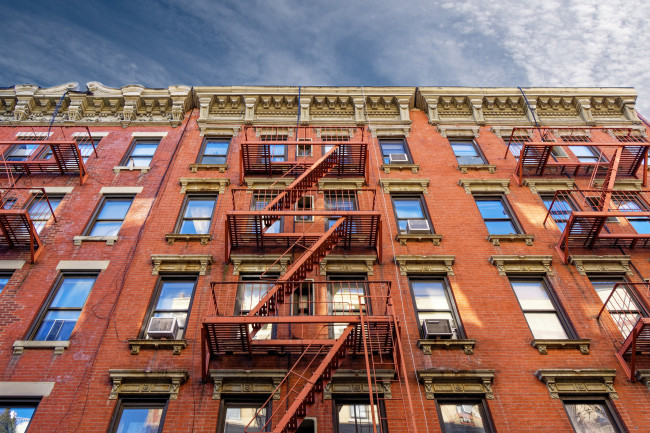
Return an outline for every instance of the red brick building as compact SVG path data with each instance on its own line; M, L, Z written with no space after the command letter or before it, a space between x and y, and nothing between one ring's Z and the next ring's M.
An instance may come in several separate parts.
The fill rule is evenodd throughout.
M244 431L329 432L572 432L648 431L648 359L650 203L647 198L647 128L636 113L633 89L601 88L209 87L149 89L134 85L116 89L89 82L87 92L75 91L73 84L48 89L27 85L0 90L0 139L3 182L0 224L0 429L35 432L240 432Z

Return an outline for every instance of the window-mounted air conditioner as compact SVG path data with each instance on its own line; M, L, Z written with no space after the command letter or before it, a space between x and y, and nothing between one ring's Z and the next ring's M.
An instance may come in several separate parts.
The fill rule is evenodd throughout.
M409 162L408 155L403 153L399 154L389 154L389 162L390 164L397 163L407 163Z
M166 338L167 339L175 339L178 331L178 320L174 317L151 317L147 331L147 335L149 338L156 339Z
M407 234L428 234L431 232L428 220L420 219L409 219L407 223Z
M422 335L424 339L447 338L452 338L453 333L449 319L427 319L423 321L422 328Z

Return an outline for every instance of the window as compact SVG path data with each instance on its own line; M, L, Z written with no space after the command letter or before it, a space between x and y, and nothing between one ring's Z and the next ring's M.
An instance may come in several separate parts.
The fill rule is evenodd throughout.
M40 400L26 399L17 399L15 400L0 400L0 432L14 433L12 432L21 433L27 432L32 418Z
M167 399L148 400L128 399L120 399L109 431L112 433L138 433L142 432L151 433L158 433L162 431L163 424L167 406Z
M94 143L95 148L98 146L101 139L93 139L91 145L91 140L87 137L82 136L75 138L82 157L85 164L89 157L94 154L94 150L93 145ZM39 156L39 159L48 160L52 158L52 149L50 146L46 146Z
M641 316L639 311L642 311L634 293L627 288L618 287L617 291L624 290L624 294L619 297L613 302L609 303L607 309L624 337L626 338ZM616 283L621 283L625 282L622 277L594 278L590 277L589 280L604 304L606 302L613 290ZM619 305L626 309L616 309Z
M269 420L271 410L270 406L262 408L263 402L224 402L221 407L220 414L219 432L226 433L242 433L246 429L247 432L258 432L265 431L265 425Z
M187 319L190 313L194 291L196 284L196 279L192 278L185 279L171 278L163 278L159 281L154 298L156 303L152 305L149 319L153 317L173 317L177 318L178 328L176 339L182 339L185 333ZM147 320L143 330L145 334L149 324L149 320Z
M274 162L282 162L286 160L287 146L285 145L269 145L269 149L271 161Z
M554 146L551 150L551 154L555 160L564 158L568 158L568 156L566 152L563 147L559 146Z
M575 335L564 316L558 313L557 301L549 289L546 283L543 279L511 279L510 282L526 319L529 327L535 339L566 339L573 338Z
M459 165L484 165L486 162L479 150L477 144L473 141L450 141L450 144L457 159Z
M133 201L133 197L105 196L102 201L88 229L86 230L87 236L97 236L101 237L110 236L117 236L122 224Z
M178 234L207 234L210 232L211 222L216 204L217 196L186 195L182 210L181 217L176 229Z
M583 399L563 399L563 405L573 428L576 433L609 433L622 432L626 431L620 420L615 415L615 411L609 400L602 398Z
M307 157L312 156L312 145L310 144L300 144L296 146L296 157Z
M475 197L476 203L483 218L486 226L490 234L517 234L521 232L516 223L505 202L505 199L501 197Z
M571 214L575 209L571 201L567 198L551 195L543 195L541 198L546 208L550 210L552 204L551 216L561 232L563 232L569 219Z
M206 138L201 149L198 162L200 164L226 164L227 156L230 140L226 138Z
M616 208L622 212L633 212L631 213L648 211L648 207L640 198L632 197L617 196L616 194L612 194L612 208ZM626 218L627 220L637 233L642 234L650 234L650 218L646 217L640 217L630 216Z
M159 140L135 140L132 146L122 165L126 166L141 167L146 167L150 166L154 154L159 144Z
M56 210L56 209L63 199L63 196L48 195L47 199L42 195L36 195L32 200L28 208L28 212L31 219L37 232L40 234L43 228L52 216L52 211ZM47 204L49 199L49 205Z
M437 400L437 407L442 426L443 433L490 433L495 431L492 422L487 405L483 399L470 399L448 400Z
M264 274L263 279L258 275L242 275L238 288L237 297L235 301L235 315L247 315L260 301L266 294L269 289L273 286L273 282L278 278L278 274ZM273 338L273 326L269 324L265 324L261 328L253 338L257 340L267 340Z
M365 276L355 275L350 276L342 275L337 275L328 277L329 281L327 286L328 294L328 315L332 316L343 315L357 315L362 312L371 314L366 307L365 296L370 294L366 292L367 285ZM330 332L330 338L338 338L347 326L347 323L334 323Z
M350 190L343 190L339 191L325 191L325 209L329 211L357 211L357 198L356 191ZM337 221L338 217L334 216L328 219L327 229L331 228L333 224Z
M42 313L40 322L37 327L33 335L32 339L36 341L68 341L73 330L81 313L83 307L96 279L96 275L62 275L52 293L48 306Z
M336 399L335 404L335 424L337 433L373 433L373 418L378 425L376 431L387 432L387 427L384 422L385 416L379 414L384 414L385 410L382 404L377 402L371 407L367 398L358 398L354 399L349 398L345 399ZM374 418L372 409L374 407Z
M314 287L311 282L302 282L299 289L294 290L292 297L291 314L295 316L303 316L312 315L315 301Z
M605 156L600 157L600 152L596 152L592 147L588 146L584 146L571 146L570 149L576 157L580 162L589 163L596 163L600 160L601 162L606 161Z
M0 294L4 288L8 283L12 275L12 273L10 272L0 272Z
M270 194L267 192L262 193L255 193L252 200L251 205L251 210L264 210L268 205L277 195L277 193ZM282 233L283 217L281 217L277 220L276 220L267 228L265 233Z
M38 144L16 144L11 147L5 158L6 160L11 161L27 161L39 146Z
M411 279L409 280L416 310L416 314L420 330L425 319L438 319L449 320L453 335L452 339L464 338L464 333L460 324L453 297L444 279Z
M405 139L396 140L380 139L379 141L382 153L384 164L391 164L390 155L393 155L394 162L403 163L411 163L412 161L406 143ZM402 159L394 160L397 158L401 158Z
M313 196L301 196L297 201L295 207L297 211L313 211ZM299 215L295 217L295 221L300 222L314 222L314 216L310 215Z
M424 200L422 196L391 196L398 226L401 234L411 233L415 228L432 233L432 228L424 204Z
M519 137L516 136L511 139L509 148L514 157L518 159L523 148L524 144L531 142L531 139L528 137L519 136Z

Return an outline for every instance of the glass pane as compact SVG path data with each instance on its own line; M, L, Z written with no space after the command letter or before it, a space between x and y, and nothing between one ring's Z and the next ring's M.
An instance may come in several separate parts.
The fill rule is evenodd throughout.
M211 218L215 203L215 199L190 199L188 201L184 216L186 218Z
M137 143L133 149L131 156L135 157L136 156L153 156L157 148L158 143Z
M152 315L153 317L172 318L176 318L178 324L179 330L178 334L175 338L181 338L183 334L183 331L186 325L187 313L185 312L157 312Z
M571 422L576 433L614 433L619 431L612 422L611 415L605 405L600 403L572 403L564 402L565 408Z
M251 310L254 306L258 304L260 300L266 293L270 287L270 283L253 283L249 282L247 283L240 283L238 289L238 299L240 307L239 313L244 314Z
M146 167L150 166L152 159L151 157L141 156L138 156L134 157L130 157L128 162L127 163L128 166L132 165L135 167Z
M103 222L97 221L93 227L93 228L89 234L89 236L117 236L123 222Z
M384 155L397 154L404 154L406 153L402 142L392 142L388 143L382 141L381 144L382 151Z
M465 403L467 404L457 403L445 403L440 405L440 410L442 415L443 429L445 433L473 433L486 432L481 407L477 404Z
M80 310L76 311L58 311L54 310L47 313L39 328L39 329L34 338L35 341L64 341L68 340L76 323L80 314Z
M0 294L8 282L10 278L9 276L4 276L0 275Z
M249 432L261 432L263 429L266 422L266 408L263 408L257 413L258 408L254 407L247 407L235 408L229 407L226 411L226 417L224 429L224 433L243 433L245 430Z
M568 336L561 323L556 313L526 313L525 316L534 338L541 339L567 339Z
M22 433L26 432L32 417L36 409L35 407L11 407L8 405L0 406L0 432L14 433Z
M396 213L399 219L418 218L424 218L420 200L418 199L393 199L394 204Z
M613 289L615 284L623 281L591 281L592 286L593 286L603 303L606 302Z
M352 404L348 405L338 405L338 433L373 433L373 423L370 405L362 404ZM379 422L377 407L375 404L374 408L375 420Z
M637 233L642 234L650 234L650 220L646 218L628 218L629 222Z
M469 143L452 143L451 146L456 156L479 156L473 144Z
M515 234L517 233L512 222L508 221L485 221L486 226L490 234Z
M331 283L329 287L332 305L330 307L331 314L336 315L341 315L358 313L365 301L362 297L364 294L364 284L346 283Z
M578 159L579 161L584 162L594 162L598 161L598 157L590 147L586 146L571 146L570 149Z
M520 303L523 310L528 310L532 309L539 310L554 310L554 307L541 281L512 281L511 284Z
M226 157L224 156L208 156L204 155L201 160L201 164L225 164L226 162Z
M162 284L159 298L155 309L172 310L187 310L189 307L190 301L194 288L194 281L189 281L177 282L167 281Z
M450 308L445 292L444 285L441 281L418 281L414 281L411 283L417 309L434 310L449 310Z
M505 208L501 200L477 200L476 202L482 217L485 219L509 219L510 215L507 213Z
M208 234L210 225L210 220L191 220L189 221L183 221L181 225L179 233L182 234Z
M122 412L119 425L118 424L117 433L155 433L159 432L159 428L162 420L163 410L162 408L125 408Z
M82 308L91 289L95 281L95 277L66 277L59 288L55 297L51 304L51 307L58 308Z
M227 151L229 142L227 141L207 141L205 146L204 155L218 155L225 156Z
M97 219L105 219L122 220L126 215L132 203L132 199L109 199L104 202L102 209L98 215Z

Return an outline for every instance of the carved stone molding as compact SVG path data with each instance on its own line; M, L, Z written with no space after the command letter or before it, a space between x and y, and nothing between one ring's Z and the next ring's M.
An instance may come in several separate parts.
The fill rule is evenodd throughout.
M386 173L390 173L391 170L396 171L410 171L415 174L418 173L420 166L415 164L404 164L394 163L392 164L383 164L379 167Z
M429 274L444 274L450 276L454 276L453 267L455 256L451 255L399 255L394 257L400 269L400 275Z
M333 273L364 273L370 276L374 275L373 266L377 259L377 255L338 255L330 254L321 259L320 266L320 275L327 275Z
M492 385L494 378L494 370L483 369L467 370L422 369L416 372L418 380L424 384L426 397L429 401L434 399L436 395L463 394L484 394L486 399L494 399Z
M402 138L409 137L410 133L410 124L399 127L392 125L378 125L372 124L372 134L374 137L385 138Z
M457 169L464 174L469 172L467 171L488 171L488 173L493 174L496 172L496 165L484 164L458 164Z
M427 234L407 234L399 233L395 235L395 240L399 241L401 246L406 246L408 241L432 241L434 246L439 246L442 239L442 235L438 234L431 233Z
M157 275L162 272L165 273L181 273L205 275L213 260L211 255L180 255L156 254L151 256L153 266L152 275Z
M512 255L494 255L490 257L490 263L497 267L499 275L505 276L511 274L541 274L552 275L551 263L552 259L552 255L528 255L524 256Z
M212 399L216 400L220 400L223 395L233 395L242 397L260 395L270 396L285 377L287 370L283 369L257 369L253 370L235 369L216 369L208 371L214 383ZM273 395L274 400L280 399L280 388Z
M324 386L323 397L324 400L331 400L333 396L360 395L367 395L369 391L368 379L366 370L352 370L340 369L335 371L331 380ZM392 398L391 382L395 376L395 370L378 369L374 371L375 383L373 383L372 392L383 394L384 398L388 399ZM380 385L378 390L376 385Z
M650 390L650 369L638 369L635 373L635 375L636 379L642 383Z
M129 339L128 341L132 356L133 355L138 355L141 349L152 349L156 350L160 349L167 350L172 350L173 355L180 355L182 350L187 347L188 343L185 339L178 340L156 339Z
M467 194L478 193L503 193L508 194L510 193L509 186L509 179L460 179L458 184L464 188Z
M585 276L589 274L606 273L624 273L627 275L634 275L630 267L631 256L627 255L609 255L603 256L581 255L571 255L569 258L569 262L574 264L580 275Z
M417 345L422 351L423 355L431 355L433 350L438 349L461 349L465 355L473 355L476 342L476 340L470 339L437 339L433 340L425 339L421 339L417 341Z
M611 399L617 399L618 395L613 385L616 374L616 370L612 369L540 369L535 373L536 377L546 385L552 398L556 399L560 398L560 394L567 395L602 394L608 394Z
M318 180L318 188L324 190L354 190L361 189L363 186L365 181L363 178L339 179L323 178Z
M288 265L292 258L288 255L283 256L275 254L274 255L268 254L261 255L253 254L231 254L230 258L233 264L233 275L238 275L242 272L247 273L259 273L267 271L283 274L286 272Z
M491 132L501 138L507 143L512 135L513 131L513 127L492 126L490 129ZM514 138L518 138L527 139L533 138L533 128L525 130L521 129L517 129Z
M176 241L187 242L200 242L201 245L207 245L212 239L212 234L179 234L173 233L171 234L166 234L165 237L169 245L173 245Z
M19 355L23 354L25 349L53 349L53 355L62 355L66 349L70 347L70 341L43 341L21 340L16 340L13 344L13 355Z
M560 339L556 340L546 339L535 339L531 341L531 345L538 350L541 355L548 355L548 349L577 349L584 355L588 355L590 350L590 339Z
M160 370L148 371L136 369L112 369L108 371L112 382L112 387L109 398L111 400L116 399L120 396L140 396L145 397L151 394L169 394L169 398L173 400L177 399L179 391L180 385L186 381L189 376L187 370Z
M118 236L73 236L73 244L78 246L85 242L104 242L108 245L113 245L118 240Z
M284 189L290 185L295 179L286 177L281 179L277 178L263 178L247 177L243 180L249 189Z
M479 136L479 127L477 126L472 127L466 126L440 125L437 128L437 132L444 137L453 138L468 138L472 139Z
M554 193L558 190L571 190L575 188L575 184L574 180L563 178L559 179L524 179L524 185L528 186L531 191L535 194L544 193Z
M524 242L528 246L533 246L534 236L533 234L491 234L487 236L487 240L491 242L495 246L500 246L501 242Z
M641 191L643 188L642 183L642 179L617 179L614 185L613 190L629 191ZM602 187L603 179L594 181L594 185L597 189Z
M427 194L428 193L427 189L430 182L428 179L416 179L380 179L380 185L382 186L384 193L403 192L414 192Z
M224 193L226 188L230 183L229 178L180 178L179 181L181 185L180 193L183 194L189 192L213 192Z
M190 164L189 166L191 172L195 173L199 171L217 171L220 173L224 173L228 168L228 164Z

